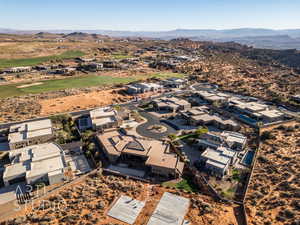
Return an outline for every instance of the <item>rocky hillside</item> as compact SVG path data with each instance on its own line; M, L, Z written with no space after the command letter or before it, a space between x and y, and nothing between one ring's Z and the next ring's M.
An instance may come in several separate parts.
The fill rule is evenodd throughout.
M194 42L185 40L174 40L170 42L174 47L179 46L187 50L195 52L200 59L184 64L179 67L179 71L196 75L198 80L218 84L222 89L232 91L243 94L247 94L283 103L297 104L291 101L291 96L300 93L300 52L295 50L275 50L257 49L230 42L226 43Z
M300 208L300 156L299 152L300 142L300 127L298 122L298 124L287 126L281 126L276 129L262 132L261 137L262 141L256 164L246 200L246 206L250 224L286 224L295 225L300 223L300 216L299 212Z

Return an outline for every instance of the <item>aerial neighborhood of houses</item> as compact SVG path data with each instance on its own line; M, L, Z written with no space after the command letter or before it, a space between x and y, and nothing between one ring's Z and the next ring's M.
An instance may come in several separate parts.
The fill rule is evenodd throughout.
M79 177L92 171L101 169L106 174L111 174L148 182L162 182L179 179L189 174L193 177L201 177L218 190L225 184L237 192L239 185L243 184L243 177L250 173L256 150L252 143L253 136L249 130L284 122L293 118L275 106L255 98L219 91L218 87L209 84L189 83L189 79L177 78L170 78L162 81L136 82L126 85L127 94L134 96L135 100L126 103L106 106L68 115L61 115L17 123L13 123L6 129L2 129L1 144L6 143L8 155L7 162L4 166L2 173L2 186L7 187L22 183L33 185L42 183L49 186L59 184L63 185ZM150 220L148 224L163 224L166 217L161 215L166 207L172 207L168 201L177 202L178 215L170 215L173 219L178 219L182 222L189 206L189 200L169 193L165 193ZM113 217L131 224L135 221L129 220L117 213L118 203L121 208L128 200L126 196L122 196L107 214ZM102 69L103 65L96 64L91 60L81 60L82 67L94 70ZM143 207L144 203L136 201L135 206ZM131 209L138 214L139 207ZM16 70L27 70L31 68L19 68ZM140 96L148 93L148 97L142 98ZM183 57L176 60L188 60Z

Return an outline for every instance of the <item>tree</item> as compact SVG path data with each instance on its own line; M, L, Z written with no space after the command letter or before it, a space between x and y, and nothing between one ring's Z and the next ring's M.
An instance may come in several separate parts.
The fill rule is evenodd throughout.
M95 150L95 144L93 143L89 143L87 147L87 151L94 152Z
M268 139L273 139L274 137L274 135L270 132L272 131L264 131L261 135L260 137L262 141L264 141Z
M91 155L92 155L90 151L86 151L85 153L86 157L91 157Z
M176 134L169 134L168 136L171 140L175 140L177 138Z
M86 131L82 133L82 140L85 142L89 140L89 138L90 140L93 134L94 134L93 131L89 130L86 130Z
M63 135L61 134L59 134L58 139L58 143L61 144L65 144L66 142L66 141Z
M116 111L120 111L121 110L121 106L120 105L116 105L113 107Z
M208 132L208 129L205 127L201 127L201 126L195 131L195 135L196 134L199 136Z
M263 122L261 121L259 121L256 123L259 128L263 126Z

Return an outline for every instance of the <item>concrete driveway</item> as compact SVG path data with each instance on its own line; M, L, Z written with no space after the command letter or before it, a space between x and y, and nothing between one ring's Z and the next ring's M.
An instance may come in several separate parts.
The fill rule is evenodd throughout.
M20 193L25 193L26 188L25 187L25 183L18 183L20 184L11 185L7 187L4 187L0 188L0 205L7 203L11 201L16 200L16 193L17 189Z

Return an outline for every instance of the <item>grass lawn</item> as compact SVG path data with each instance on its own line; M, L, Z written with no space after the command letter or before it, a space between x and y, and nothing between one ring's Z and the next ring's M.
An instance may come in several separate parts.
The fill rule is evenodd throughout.
M241 178L240 177L240 173L237 169L233 169L232 172L232 179L239 182Z
M30 58L10 59L0 59L0 69L12 67L27 66L34 66L51 60L68 59L84 56L84 53L80 51L67 51L59 55L54 55L39 57Z
M150 76L156 78L165 79L173 77L178 78L184 78L185 74L179 73L175 73L170 72L166 73L161 73L153 74L153 76Z
M183 140L191 137L195 137L195 138L199 136L208 132L208 129L203 127L200 127L193 133L181 135L176 137L176 140Z
M170 77L179 76L183 77L183 74L169 73L158 73L156 74L140 75L128 77L119 77L103 76L89 75L78 77L74 77L63 79L52 80L40 81L44 84L23 88L16 88L22 84L0 85L0 98L30 94L33 94L60 90L74 88L80 88L96 86L107 86L119 84L124 84L139 80L140 80L152 77L159 78L166 78Z
M114 59L124 59L131 58L133 57L129 55L119 54L113 54L110 56Z
M192 137L196 137L199 135L195 134L187 134L185 135L177 136L177 139L175 140L181 140L186 139Z
M176 183L170 182L166 182L162 184L164 187L177 188L175 189L185 190L191 192L196 192L198 190L196 186L190 181L190 179L183 178L180 182Z

